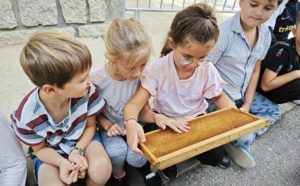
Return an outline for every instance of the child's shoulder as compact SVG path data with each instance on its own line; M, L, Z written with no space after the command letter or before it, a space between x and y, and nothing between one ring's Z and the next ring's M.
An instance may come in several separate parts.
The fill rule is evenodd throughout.
M296 51L295 44L295 37L289 39L285 42L278 42L273 45L269 48L269 53L276 51L274 52L280 52L280 53L284 52L291 53L295 51Z
M103 65L103 66L96 69L91 72L91 76L93 77L94 83L97 85L98 84L105 79L108 75L107 71L106 70L105 65Z
M159 58L153 61L149 64L149 68L153 69L154 70L160 70L158 69L164 70L160 68L162 68L168 65L170 61L171 58L172 60L173 57L173 52L171 51L170 53L165 56ZM172 61L171 59L171 63Z
M37 112L41 106L42 103L38 100L38 88L35 88L27 94L23 99L16 110L12 113L12 117L25 124L29 122L34 118L36 117Z

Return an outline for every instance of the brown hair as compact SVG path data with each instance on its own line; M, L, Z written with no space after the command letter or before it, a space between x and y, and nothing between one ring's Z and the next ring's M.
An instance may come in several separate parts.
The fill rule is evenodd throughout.
M20 56L20 62L23 69L26 74L32 82L32 83L41 88L45 84L55 85L59 88L63 88L64 84L68 82L76 75L81 72L88 70L92 64L90 51L88 50L87 46L72 38L54 31L41 31L34 34L24 46Z
M161 56L165 56L172 50L169 46L168 42L168 38L171 37L175 45L182 44L188 41L188 40L192 40L204 44L213 39L213 40L217 41L219 35L219 31L215 15L214 16L212 7L206 4L202 3L197 3L186 8L177 13L171 25L169 33L165 43L161 51Z

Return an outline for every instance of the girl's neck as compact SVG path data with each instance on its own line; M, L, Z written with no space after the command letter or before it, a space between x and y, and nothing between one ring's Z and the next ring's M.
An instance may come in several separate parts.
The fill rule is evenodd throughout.
M114 79L118 81L122 81L126 80L125 78L120 75L120 73L116 73L116 69L115 69L114 65L110 64L110 62L108 62L105 67L108 74Z
M186 80L190 78L195 72L196 69L193 69L195 70L191 72L187 72L178 67L177 67L176 63L174 63L178 78L181 80Z

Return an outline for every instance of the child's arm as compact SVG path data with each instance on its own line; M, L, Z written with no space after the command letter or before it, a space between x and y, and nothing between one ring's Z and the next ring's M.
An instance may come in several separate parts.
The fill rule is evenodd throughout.
M184 122L180 122L170 118L162 114L160 114L153 112L148 103L143 107L143 108L140 114L141 119L146 122L151 123L155 123L162 129L166 129L166 125L167 126L174 130L175 132L182 133L182 131L183 131L187 132L190 128L187 124L189 123Z
M150 97L151 96L149 92L141 86L140 86L134 95L129 102L125 105L124 110L124 114L125 126L126 130L127 142L132 151L136 153L136 154L143 155L143 153L138 147L138 143L139 141L144 142L146 141L145 135L142 126L138 123L137 122L138 115L139 113L147 102Z
M147 104L150 97L151 96L149 92L141 86L140 86L135 94L128 103L124 106L124 119L126 122L126 126L125 124L126 130L127 142L129 146L135 154L143 155L143 153L138 147L138 141L145 142L146 140L145 135L142 126L137 122L137 118L139 114L146 104ZM155 122L160 127L164 125L168 126L174 129L180 133L182 132L177 129L181 129L186 132L189 127L185 123L176 121L169 118L161 114L157 114L152 111L148 105L143 112L142 117L147 122Z
M250 108L254 98L254 96L256 89L260 73L261 61L262 60L258 60L256 63L254 68L246 90L245 92L244 99L244 103L240 108L240 110L247 112L249 112Z
M58 167L60 171L60 178L64 183L69 184L70 184L77 181L78 174L79 170L79 166L72 163L65 158L58 154L55 150L51 148L46 146L46 142L44 140L43 142L35 146L31 146L31 147L35 153L38 158L45 163Z
M217 96L212 98L212 99L219 109L227 108L228 107L236 107L234 102L230 99L224 91L223 91Z
M108 120L102 113L98 115L97 118L98 123L107 131L107 135L111 137L112 136L118 136L122 135L123 136L125 135L124 131L124 127L122 125L115 123L115 124L113 123L109 120Z
M273 72L273 71L266 68L263 74L261 85L261 89L264 91L269 91L275 89L288 83L296 79L300 78L300 72L299 70L295 70L290 72L283 75L277 76L277 73Z
M76 147L78 147L85 151L85 150L87 147L91 142L95 134L96 128L96 116L94 115L87 117L87 123L85 127L84 131L79 141L77 142ZM88 164L87 160L84 156L80 155L79 151L75 150L72 150L69 155L69 157L68 159L72 162L73 162L80 167L80 174L84 174L87 168L88 168Z

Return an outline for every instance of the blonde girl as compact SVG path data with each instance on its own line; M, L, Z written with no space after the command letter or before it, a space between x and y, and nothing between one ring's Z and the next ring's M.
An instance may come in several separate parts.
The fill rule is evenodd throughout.
M113 172L111 179L112 185L128 185L127 177L124 168L125 162L134 167L138 167L144 178L146 185L161 185L161 179L157 174L151 173L147 160L144 156L136 155L128 146L125 140L124 136L126 133L124 124L123 111L124 106L130 99L136 91L140 84L140 76L146 65L150 56L152 47L150 38L144 27L137 21L132 18L130 19L122 19L118 18L113 21L110 26L105 37L105 45L106 49L105 56L108 61L105 65L92 73L94 79L94 83L99 89L106 101L106 107L103 113L97 117L97 120L101 126L100 133L104 146L111 161L112 162Z

